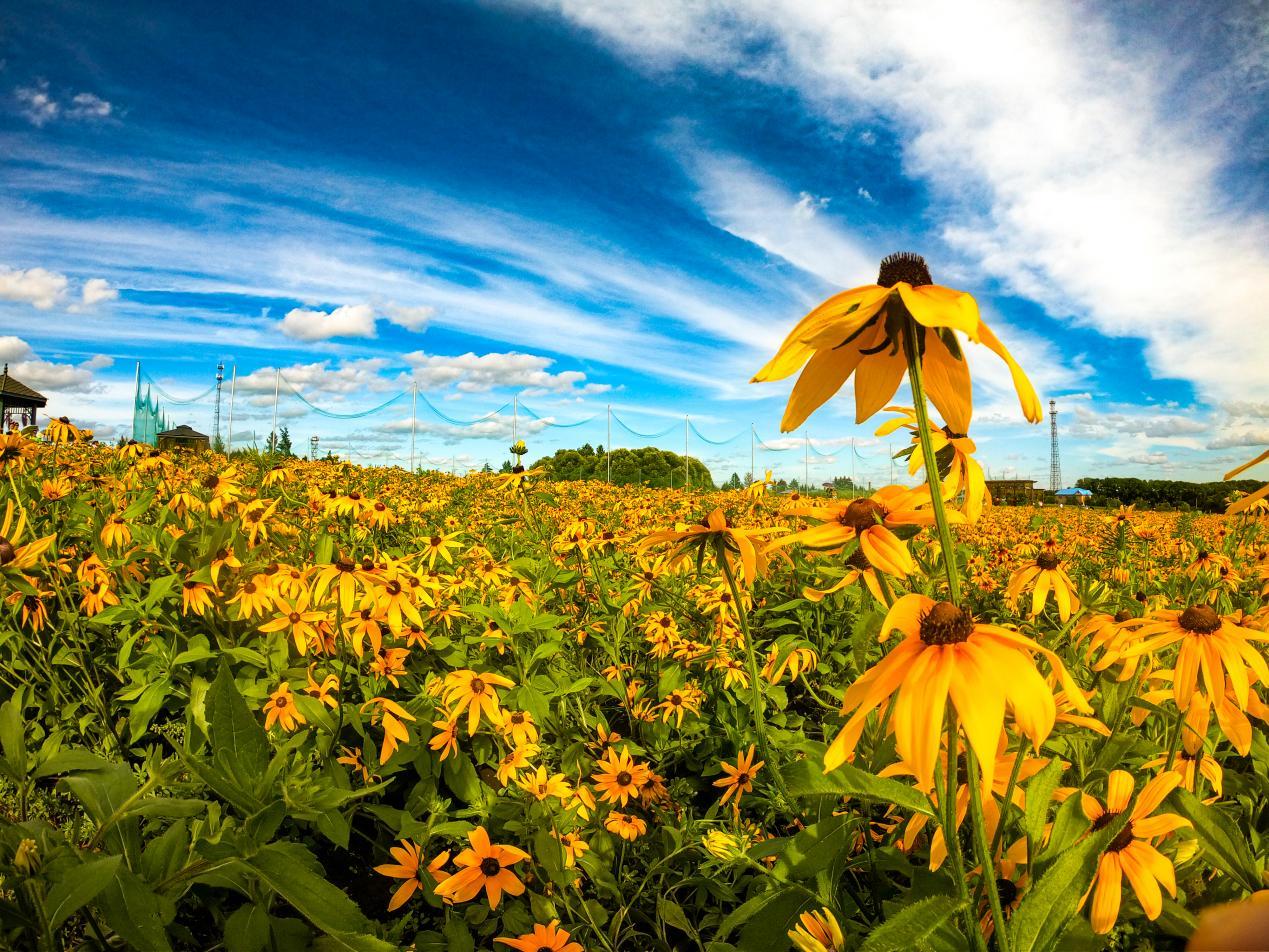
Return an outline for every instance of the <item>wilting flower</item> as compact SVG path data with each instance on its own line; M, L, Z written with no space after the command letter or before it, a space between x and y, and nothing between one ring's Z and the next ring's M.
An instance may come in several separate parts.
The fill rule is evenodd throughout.
M563 854L565 868L574 868L578 858L590 849L589 844L582 840L578 834L573 832L557 833L552 829L551 836L559 841Z
M425 868L422 863L423 859L421 849L414 841L402 840L399 846L389 847L389 852L396 862L392 864L384 864L374 867L376 872L389 877L406 880L394 891L387 908L389 912L395 911L407 902L417 890L428 884L424 876L425 871L438 883L446 878L446 874L439 870L449 861L449 851L439 854Z
M82 439L82 432L66 416L50 419L45 430L45 439L49 442L54 444L75 442Z
M375 717L380 720L384 731L384 737L379 756L380 765L386 763L396 751L400 742L408 742L410 738L404 721L414 721L416 718L390 699L376 696L361 707L362 712L371 707L375 708Z
M1090 920L1094 931L1102 935L1111 931L1117 919L1122 899L1121 886L1125 876L1148 918L1154 921L1162 911L1161 886L1176 897L1176 883L1173 863L1155 848L1153 841L1170 832L1191 825L1189 821L1174 814L1151 815L1181 780L1180 774L1166 770L1148 782L1142 790L1125 826L1101 857L1092 889ZM1101 829L1129 808L1134 786L1133 776L1125 770L1115 770L1110 773L1105 807L1091 797L1084 797L1084 810L1096 830Z
M1026 375L983 321L972 295L935 285L923 258L907 253L892 255L882 261L877 283L841 292L819 305L795 326L770 362L755 375L753 383L783 379L806 365L792 392L780 428L785 432L796 429L855 374L856 423L863 422L891 401L907 368L906 347L920 355L927 395L955 432L968 432L972 408L971 383L966 361L954 331L990 348L1008 365L1027 420L1038 423L1042 417L1041 405Z
M614 810L605 821L605 829L629 841L633 841L646 832L647 828L646 821L639 817Z
M781 527L740 528L733 525L722 509L715 509L698 524L675 529L654 532L645 537L639 545L640 549L668 543L675 547L670 565L695 552L699 564L707 550L734 566L739 556L740 578L750 584L766 572L769 561L761 543L762 537L784 532Z
M966 433L958 433L945 426L931 431L930 437L936 466L942 479L941 489L946 499L955 499L962 491L964 495L962 511L968 522L975 523L991 500L982 467L973 456L976 451L976 444ZM901 426L911 431L912 445L909 451L909 473L914 476L925 464L915 410L903 407L894 406L886 408L888 412L897 412L901 416L882 425L875 433L879 437L889 435Z
M514 865L531 857L525 852L513 846L491 844L487 830L478 826L468 834L470 847L461 851L453 860L460 870L437 885L436 893L457 903L469 901L482 891L486 891L491 910L497 908L504 892L513 896L521 895L526 888L511 869Z

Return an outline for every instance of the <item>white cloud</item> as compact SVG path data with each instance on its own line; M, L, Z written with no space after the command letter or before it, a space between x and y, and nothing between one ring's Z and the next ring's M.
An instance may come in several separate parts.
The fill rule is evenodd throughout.
M420 332L425 329L432 318L436 313L436 308L429 306L401 306L391 302L383 308L383 316L391 323L411 331Z
M25 270L0 270L0 299L27 303L41 310L51 309L64 298L69 283L67 277L63 274L37 267Z
M10 336L0 336L0 359L6 362L20 360L31 354L31 347L26 341L18 337L9 335Z
M48 393L65 392L91 392L97 389L95 372L113 364L113 359L104 355L97 355L78 364L54 362L33 358L12 363L10 369L15 378L39 391Z
M497 388L516 389L530 388L534 390L561 393L585 392L594 393L608 389L606 385L585 384L586 373L571 370L552 373L546 369L555 362L544 356L515 352L478 354L472 353L456 356L431 355L419 351L404 355L403 359L412 366L412 378L422 389L452 388L463 393L481 393Z
M13 94L20 105L22 114L35 126L40 127L56 118L60 111L60 106L50 95L48 81L41 80L31 87L18 87Z
M1191 121L1167 96L1176 50L1115 46L1115 30L1085 6L986 0L966 4L865 2L845 4L773 0L649 0L637 5L593 0L539 0L656 69L692 62L794 90L831 126L848 127L882 118L896 126L904 172L930 184L945 242L979 270L1015 292L1038 301L1052 314L1109 334L1144 338L1152 372L1191 381L1207 400L1267 390L1269 335L1247 333L1269 281L1269 222L1220 192L1219 175L1241 142ZM721 226L741 235L770 226L769 215L756 222L739 196ZM796 257L816 257L800 241ZM838 265L857 281L861 268Z
M869 191L863 187L859 187L857 190L857 196L870 204L876 204L876 200Z
M103 119L112 115L113 107L111 103L91 93L82 92L77 94L72 98L70 107L67 111L68 117L87 119Z
M113 112L113 105L95 94L80 92L71 97L68 104L64 99L60 102L51 93L48 81L40 79L34 85L16 88L14 94L23 116L35 126L41 127L61 116L69 119L82 120L99 120L109 118Z
M92 278L85 282L82 289L82 300L84 304L90 306L98 303L118 299L119 291L102 278Z
M793 216L806 220L812 218L820 211L828 207L831 200L829 197L816 197L803 190L793 208Z
M369 304L341 305L330 312L318 310L295 308L288 312L279 324L281 330L286 336L303 341L316 341L339 337L376 337L374 312Z
M400 381L384 377L381 372L391 365L387 358L369 358L356 360L347 360L334 367L329 360L304 364L296 364L280 368L283 380L304 394L312 392L335 395L341 398L363 394L380 394L390 390L401 390ZM279 368L267 365L248 374L238 375L236 383L237 389L246 393L268 394L270 406Z

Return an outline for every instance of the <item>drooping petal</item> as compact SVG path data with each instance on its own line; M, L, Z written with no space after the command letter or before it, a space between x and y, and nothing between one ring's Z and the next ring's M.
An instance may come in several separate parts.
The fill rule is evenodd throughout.
M908 311L917 322L928 328L949 328L963 332L976 341L979 335L979 310L975 299L968 293L936 285L910 286L905 282L899 282L896 287Z
M1162 895L1156 880L1136 856L1132 844L1118 853L1122 868L1148 919L1155 920L1162 911Z
M856 423L862 423L888 404L895 395L906 368L906 361L900 349L891 354L889 349L873 355L869 355L859 364L855 379Z
M1038 397L1026 374L991 330L985 322L979 321L980 341L1004 360L1009 369L1025 418L1032 423L1039 423L1043 418L1043 411Z
M927 333L926 346L922 362L922 373L927 395L951 430L957 433L965 433L969 430L972 414L972 386L968 365L963 355L953 354L942 339L937 334Z
M1100 858L1090 913L1090 922L1094 932L1101 934L1110 933L1117 919L1121 902L1122 871L1117 853L1106 853Z

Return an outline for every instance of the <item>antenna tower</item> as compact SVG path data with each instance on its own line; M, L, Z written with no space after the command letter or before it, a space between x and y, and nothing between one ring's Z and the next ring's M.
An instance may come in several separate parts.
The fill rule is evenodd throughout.
M1062 488L1062 481L1058 439L1057 418L1058 414L1054 400L1050 400L1051 452L1051 458L1049 482L1049 492L1056 492Z
M218 363L216 370L216 398L214 415L213 436L213 445L220 445L220 437L221 398L223 383L223 361Z

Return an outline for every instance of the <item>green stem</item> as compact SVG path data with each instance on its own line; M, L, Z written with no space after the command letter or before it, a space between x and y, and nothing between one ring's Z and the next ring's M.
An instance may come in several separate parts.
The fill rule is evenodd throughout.
M1173 727L1165 769L1168 771L1172 770L1180 745L1184 725L1185 711L1178 708Z
M946 722L948 755L939 802L940 822L943 828L945 843L959 897L963 901L962 921L966 936L980 952L986 952L986 943L976 919L971 901L961 853L956 823L956 803L958 748L958 721L956 711L948 704L945 715Z
M1010 952L1009 939L995 874L994 855L986 830L977 760L972 751L966 750L966 758L971 816L976 850L979 856L982 881L985 885L990 906L995 925L995 937L997 948L1002 952ZM1001 827L1005 826L1002 818Z
M729 586L744 639L747 666L750 682L751 708L760 752L770 769L784 806L791 810L794 802L788 792L778 766L771 753L766 730L763 695L754 642L747 619L747 613L734 578L734 572L725 552L718 552L718 559Z
M1006 825L1005 821L1011 802L1012 794L1016 786L1022 765L1026 757L1027 749L1026 744L1020 741L1019 746L1005 791L1002 806L1001 819L992 843L992 855L994 856L1003 838Z
M950 600L954 603L960 603L959 574L956 566L954 545L944 506L936 456L934 450L923 382L921 363L916 347L916 336L918 332L914 321L909 318L905 336L905 354L908 366L908 373L917 421L918 434L923 456L923 462L931 497L932 508L940 540L941 554L948 582Z

